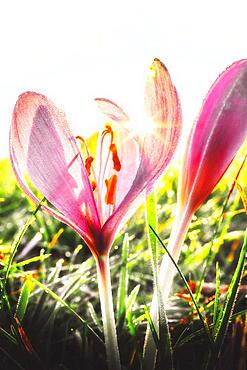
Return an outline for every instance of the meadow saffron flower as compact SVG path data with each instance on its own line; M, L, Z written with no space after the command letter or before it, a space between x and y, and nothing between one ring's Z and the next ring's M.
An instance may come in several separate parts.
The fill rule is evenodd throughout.
M126 113L114 103L105 99L95 99L98 105L114 122L107 123L98 137L97 151L91 154L85 138L73 136L63 113L55 107L53 103L44 96L33 92L26 92L19 97L14 110L10 134L10 155L14 171L21 187L36 204L40 202L31 189L25 177L27 175L33 184L48 201L50 205L42 204L42 209L73 228L84 240L90 249L96 260L98 271L100 294L107 354L109 367L115 370L119 369L119 361L112 305L108 255L115 236L123 222L140 205L142 198L150 192L155 182L160 176L173 156L181 132L181 112L178 97L167 70L159 60L155 59L150 69L145 90L145 118L151 125L149 132L140 136L135 130L134 122L131 122Z
M247 137L247 60L245 59L234 63L219 76L209 91L205 99L200 113L193 127L187 143L179 176L179 182L177 198L177 208L172 231L169 241L168 248L174 259L178 261L182 245L191 220L195 212L212 191L227 169ZM164 303L167 300L172 284L175 268L169 257L165 255L162 262L160 272L160 285L163 295ZM150 334L146 340L146 350L147 356L150 361L150 353L155 353L154 344ZM157 302L155 296L152 305L152 317L157 327ZM155 356L151 356L153 360Z

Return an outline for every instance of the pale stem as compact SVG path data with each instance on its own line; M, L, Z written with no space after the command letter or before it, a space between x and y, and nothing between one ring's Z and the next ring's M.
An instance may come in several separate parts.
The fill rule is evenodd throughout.
M193 215L186 212L177 211L172 230L167 247L177 264L180 254L182 245L188 229L191 219ZM165 253L161 264L159 276L159 288L163 295L163 301L166 306L168 298L172 285L174 276L176 272L176 269L173 263L167 254ZM150 329L148 326L146 333L144 345L143 360L144 358L144 370L149 370L154 369L156 360L157 352L156 346ZM154 294L150 310L150 314L155 328L158 334L158 311L157 294Z
M106 354L107 358L108 370L121 370L119 351L118 347L116 329L114 315L111 284L109 257L107 256L99 256L96 260L97 270L98 284L100 299L102 315L103 326L105 342Z

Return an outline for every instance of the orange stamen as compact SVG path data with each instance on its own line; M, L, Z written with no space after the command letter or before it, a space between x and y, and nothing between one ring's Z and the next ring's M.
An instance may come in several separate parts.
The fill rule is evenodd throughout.
M76 139L80 140L84 145L85 143L85 141L83 137L79 135L78 136L77 134Z
M85 163L85 167L88 175L89 177L91 173L91 169L92 163L94 159L92 156L88 156L90 157L86 158Z
M106 178L105 183L107 188L106 197L105 195L105 200L106 204L110 204L113 205L115 204L116 196L116 189L117 179L117 175L113 174L109 179L108 181Z
M116 145L113 143L112 143L109 148L112 153L113 167L116 171L120 171L121 169L121 165L118 155Z

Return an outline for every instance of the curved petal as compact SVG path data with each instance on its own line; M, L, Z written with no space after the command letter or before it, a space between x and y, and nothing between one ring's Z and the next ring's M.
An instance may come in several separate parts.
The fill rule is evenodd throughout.
M125 112L116 104L110 100L103 98L98 98L94 99L97 105L101 112L107 116L112 120L116 122L124 122L129 120L129 118Z
M121 169L114 173L114 168L109 151L110 143L110 137L106 138L105 137L103 143L100 136L99 138L97 147L96 172L97 182L102 185L102 173L102 167L104 168L106 161L107 163L104 172L104 179L108 179L115 173L117 176L117 186L115 208L117 208L130 189L136 175L140 162L140 150L136 136L134 136L131 130L131 124L127 115L119 106L110 100L102 98L94 99L100 111L112 120L111 127L113 131L113 139L121 165ZM103 186L101 190L101 203L100 205L102 213L102 226L109 217L109 206L105 202L106 188L103 180Z
M151 73L148 77L146 86L145 97L145 102L147 114L153 125L152 130L144 136L141 152L141 160L136 175L129 191L117 209L103 227L103 233L105 244L110 246L113 241L114 236L121 223L139 206L143 195L147 195L152 189L155 182L165 169L175 151L181 131L181 112L179 100L175 88L172 83L169 73L163 64L156 58L151 67ZM139 143L143 140L139 137Z
M233 64L225 71L220 75L211 88L203 104L199 117L195 123L190 137L187 146L182 169L179 186L179 202L181 207L189 207L193 213L202 203L212 191L225 172L232 161L238 150L243 143L247 136L247 60L243 60Z
M75 140L70 131L64 115L45 97L42 95L31 92L28 92L21 95L18 100L14 110L10 136L10 153L13 166L23 190L37 202L37 198L34 198L27 187L24 178L24 173L26 172L35 186L39 189L52 205L54 205L62 214L63 221L75 225L77 230L81 230L81 234L85 239L93 241L97 236L100 226L96 207L91 188L82 159ZM59 219L59 214L47 209L48 212L52 213Z

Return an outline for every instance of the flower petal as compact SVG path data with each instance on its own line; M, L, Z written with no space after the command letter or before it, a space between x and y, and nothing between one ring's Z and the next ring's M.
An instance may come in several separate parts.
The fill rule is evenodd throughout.
M238 150L243 143L247 136L247 60L236 62L220 75L211 88L204 102L199 117L195 123L190 137L187 146L181 173L179 189L179 202L181 207L189 207L193 213L202 203L212 191L225 172L232 161Z
M91 188L82 159L75 140L70 131L64 115L44 96L32 92L28 92L21 95L18 100L14 109L13 118L10 135L10 153L13 166L22 187L33 200L37 201L30 192L26 185L23 174L26 171L34 185L40 190L50 203L56 207L62 214L64 221L69 220L71 224L76 225L76 231L80 230L81 235L93 244L99 228L99 221L95 203ZM59 218L59 213L53 214Z
M145 101L147 114L153 125L152 131L145 135L141 149L141 160L137 172L130 189L121 203L109 220L106 223L103 228L104 237L106 245L111 245L115 234L125 218L129 217L132 212L140 205L143 195L147 195L152 189L155 182L165 169L175 151L181 131L181 112L179 100L174 86L167 70L159 60L155 59L151 67L151 74L147 80L145 95ZM141 137L138 142L141 143Z
M110 100L102 98L96 98L95 101L97 105L101 112L107 116L112 120L116 122L121 122L128 121L129 119L126 113L116 104Z

